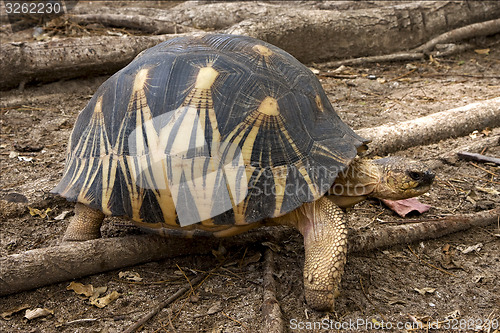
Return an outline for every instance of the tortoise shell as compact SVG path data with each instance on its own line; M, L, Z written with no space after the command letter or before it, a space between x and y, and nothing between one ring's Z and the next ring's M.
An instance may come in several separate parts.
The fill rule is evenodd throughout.
M233 225L247 225L264 219L283 215L308 202L318 199L330 188L339 172L345 169L366 141L354 133L335 113L318 80L310 70L289 54L275 46L253 38L233 35L209 34L200 36L174 38L144 51L129 64L102 84L85 108L79 113L68 146L65 171L61 181L53 191L70 200L80 202L109 215L127 216L141 226L153 229L176 228L192 225L208 229Z

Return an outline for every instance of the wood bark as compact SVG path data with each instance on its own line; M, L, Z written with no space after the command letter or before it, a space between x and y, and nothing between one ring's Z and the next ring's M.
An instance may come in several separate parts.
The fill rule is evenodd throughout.
M227 30L232 33L252 36L263 40L282 48L304 63L323 61L335 58L363 57L394 53L400 51L414 48L445 32L462 26L487 20L496 19L500 16L500 3L486 2L404 2L400 5L356 11L343 11L299 10L282 15L265 19L250 19L243 21Z
M232 33L252 36L264 40L284 49L305 63L353 57L377 56L414 48L449 30L482 21L496 19L500 16L500 2L447 2L405 3L390 7L348 11L299 9L261 3L220 3L197 6L185 6L161 12L144 9L127 8L128 15L141 15L133 25L137 28L142 24L146 30L171 31L171 27L180 27ZM0 89L12 88L33 81L51 81L95 74L110 74L121 68L133 59L139 52L158 43L177 36L172 35L115 37L111 36L96 36L89 38L66 38L44 42L10 43L2 44L3 60L0 64L0 71L5 74L0 78ZM116 25L119 21L120 9L117 14L79 13L75 18L76 22L83 19L81 15L87 15L87 19L107 15L105 22ZM124 13L123 22L130 26L131 22Z
M467 152L460 152L456 154L461 158L466 160L470 160L485 163L491 163L500 166L500 158L490 157L492 156L486 156L482 154L473 153Z
M140 52L161 42L181 35L173 35L143 36L128 36L120 37L108 36L58 39L47 42L13 43L2 44L2 52L5 56L0 63L0 71L3 75L0 79L0 89L11 88L27 82L38 81L46 82L96 74L111 74L124 67Z
M250 1L246 2L236 1L230 1L219 3L213 3L197 4L192 1L188 1L169 9L154 8L154 9L143 7L133 7L121 8L101 6L88 6L84 3L75 7L70 14L81 15L99 15L111 13L117 15L127 15L147 17L151 21L161 24L176 24L180 26L212 31L226 29L246 19L255 19L280 15L286 10L281 5ZM287 9L295 7L292 4L288 4ZM68 15L69 19L72 20L72 15Z
M357 134L372 141L369 145L369 154L373 154L382 156L388 153L406 149L410 147L438 142L445 139L467 135L475 130L481 130L487 127L493 128L500 127L500 97L471 104L461 107L436 113L423 117L391 125L391 124L356 131Z
M208 253L220 240L211 238L203 239L189 239L163 238L153 235L144 235L92 240L45 248L30 250L22 253L0 258L0 296L6 295L84 276L181 255ZM354 252L371 250L376 248L440 237L447 234L468 229L474 226L485 226L498 221L500 213L500 208L478 213L431 220L415 224L410 224L388 227L381 230L371 230L349 235L349 251ZM263 232L259 230L225 240L225 246L235 245L244 246L259 240L273 238L277 244L294 233L293 229L285 228L273 228L272 232Z
M399 244L407 244L427 239L432 239L441 237L452 233L469 229L473 227L486 226L490 224L499 222L500 214L500 207L492 210L479 212L479 213L450 216L444 218L420 220L416 223L407 223L400 225L385 227L378 230L371 230L349 235L349 252L359 252L368 251L379 248L383 248Z
M279 302L276 297L276 283L274 278L275 270L275 265L274 254L272 250L268 248L265 253L265 264L263 282L263 301L261 310L264 318L263 321L263 332L276 333L280 333L285 332L284 325Z
M70 20L78 24L99 23L107 26L127 28L141 30L148 33L157 34L174 34L194 31L199 30L194 28L185 26L171 21L160 18L153 18L149 16L141 15L111 14L98 13L94 14L89 14L71 15Z

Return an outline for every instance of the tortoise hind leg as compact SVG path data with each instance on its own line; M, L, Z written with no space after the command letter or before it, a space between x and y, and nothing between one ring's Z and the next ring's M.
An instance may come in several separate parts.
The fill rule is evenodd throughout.
M77 203L75 206L75 215L71 219L63 238L63 242L74 241L82 241L100 238L100 229L105 215L101 211L95 210L81 203Z
M304 236L305 257L304 272L304 279L305 297L307 302L312 308L322 311L333 311L335 302L334 298L338 296L340 283L346 261L347 249L347 230L345 221L346 217L343 211L331 201L324 197L312 203L305 204L301 207L302 213L298 221L298 228Z

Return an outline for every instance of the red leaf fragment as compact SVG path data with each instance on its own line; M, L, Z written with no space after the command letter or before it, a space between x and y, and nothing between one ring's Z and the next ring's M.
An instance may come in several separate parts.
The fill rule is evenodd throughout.
M410 199L397 200L397 201L382 199L382 202L392 210L398 214L399 216L404 217L412 212L416 212L421 214L429 210L431 206L426 204L421 203L418 199L414 198L408 198Z

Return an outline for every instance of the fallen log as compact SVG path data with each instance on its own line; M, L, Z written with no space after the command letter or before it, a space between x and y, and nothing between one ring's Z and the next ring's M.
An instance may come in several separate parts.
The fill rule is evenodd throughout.
M399 52L391 54L382 55L340 60L322 63L316 66L322 69L334 67L338 67L344 65L350 66L357 65L363 65L371 63L389 62L396 61L410 61L422 59L438 44L455 42L475 37L493 35L500 32L500 19L476 23L452 30L432 39L428 42L408 52ZM473 45L466 43L462 45L456 45L448 50L431 52L433 56L443 57L458 53L473 48Z
M436 34L441 34L449 30L500 16L500 2L475 2L465 3L448 1L444 2L433 2L403 3L397 6L348 11L299 9L259 3L222 3L187 7L177 12L175 8L160 22L171 22L170 26L192 27L256 37L282 48L305 63L353 57L378 56L414 48L426 42ZM45 82L95 74L110 74L121 68L134 58L142 50L179 35L171 35L114 37L110 36L97 36L81 38L65 38L44 42L2 43L3 60L0 64L0 71L4 74L0 79L0 89L12 88L33 81ZM213 26L202 25L201 13ZM113 16L116 24L119 17ZM228 28L228 24L238 22ZM154 25L144 29L154 29Z
M150 16L140 15L110 14L102 13L98 13L94 14L87 14L73 15L69 16L69 20L78 24L83 24L98 23L106 26L127 28L134 29L153 34L175 34L188 32L199 31L199 29L197 29L178 24L162 17L152 18Z
M391 125L391 124L376 127L357 130L356 133L363 137L373 140L369 146L368 154L384 156L388 153L403 150L413 146L424 145L437 142L441 140L456 137L464 136L476 130L481 130L487 127L493 128L500 127L500 97L474 103L461 107L445 111L434 113L427 116Z
M302 62L306 63L354 57L376 56L404 51L418 47L435 37L453 29L479 22L496 19L500 16L500 3L486 2L433 2L403 2L399 5L369 9L348 11L320 10L298 10L287 12L281 15L264 19L247 19L231 27L228 32L256 37L282 48L293 55Z
M191 239L163 238L153 235L143 235L91 240L52 247L36 249L0 258L0 296L12 294L50 284L157 260L184 255L208 253L219 244L220 240L215 238ZM349 235L349 252L367 251L382 247L440 237L447 234L468 229L475 226L485 226L498 221L500 213L500 208L478 213L446 217L441 219L424 220L419 223L387 227L380 230L370 230ZM262 240L272 240L278 243L296 232L292 229L275 227L258 230L224 240L225 247L233 245L244 246Z
M213 31L216 30L226 29L246 19L253 18L260 18L281 15L284 9L281 5L262 2L255 2L225 1L217 3L206 3L198 4L191 2L185 2L168 9L164 9L156 8L155 10L145 7L126 7L122 8L101 6L89 6L84 3L75 7L67 17L71 21L75 17L77 21L80 15L106 15L110 14L118 16L123 16L144 17L144 25L142 28L137 22L133 28L152 32L149 27L153 26L170 25L175 24L186 28L190 28ZM286 9L293 8L293 3Z
M99 74L111 74L127 65L138 53L163 41L183 35L184 34L171 35L143 36L125 36L121 37L109 36L74 38L66 38L43 42L11 43L2 44L3 59L0 63L0 71L3 75L0 79L0 89L11 88L30 82L46 82Z

